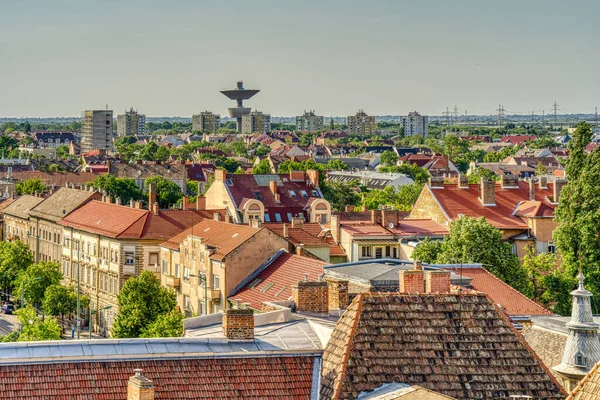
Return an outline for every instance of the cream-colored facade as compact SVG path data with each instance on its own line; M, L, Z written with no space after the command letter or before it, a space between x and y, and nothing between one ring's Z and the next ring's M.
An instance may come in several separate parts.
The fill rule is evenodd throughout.
M375 116L368 116L363 110L359 110L356 115L347 117L348 132L351 134L376 134L376 123Z

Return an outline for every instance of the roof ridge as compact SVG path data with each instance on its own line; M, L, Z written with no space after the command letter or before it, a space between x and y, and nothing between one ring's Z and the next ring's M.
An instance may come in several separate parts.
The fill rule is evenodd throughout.
M600 360L599 362L594 365L594 366L584 377L577 385L569 395L566 400L573 400L575 399L575 395L582 389L585 383L590 379L592 375L594 375L600 366Z

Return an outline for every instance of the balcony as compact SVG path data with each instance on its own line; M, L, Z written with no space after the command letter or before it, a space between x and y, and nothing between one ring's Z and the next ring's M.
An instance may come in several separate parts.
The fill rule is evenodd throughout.
M165 276L165 283L167 286L175 289L179 289L180 285L180 278L179 278L172 276Z
M210 291L210 298L212 302L216 303L220 302L221 295L221 291L218 289L214 289Z

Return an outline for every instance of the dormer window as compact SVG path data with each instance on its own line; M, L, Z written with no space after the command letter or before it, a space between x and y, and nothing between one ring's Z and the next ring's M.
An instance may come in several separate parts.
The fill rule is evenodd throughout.
M260 193L261 192L254 192L254 196L257 200L262 201L262 197Z
M289 189L289 193L292 198L295 198L297 196L295 192L296 191L290 190Z
M312 190L312 193L313 197L320 197L319 194L320 193L316 190Z
M575 365L579 367L586 367L585 358L581 353L582 352L578 352L575 356Z
M308 195L306 191L305 190L301 190L300 192L302 197L308 197Z
M228 186L233 186L233 183L231 179L226 179L226 182Z

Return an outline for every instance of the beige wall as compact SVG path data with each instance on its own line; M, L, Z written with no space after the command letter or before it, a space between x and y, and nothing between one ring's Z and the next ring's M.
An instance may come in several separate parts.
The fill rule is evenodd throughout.
M552 240L552 234L554 230L558 226L554 218L528 218L527 222L531 229L533 234L539 241L548 242Z
M414 205L408 219L431 219L443 226L448 228L451 221L446 215L431 192L437 190L444 190L442 189L430 189L427 185L424 186L420 195Z
M205 194L206 204L206 209L210 210L213 209L221 209L226 208L228 214L233 216L234 222L239 223L243 222L239 220L237 213L236 206L231 199L228 191L226 187L225 182L219 181L215 179L215 180Z
M32 235L29 239L28 243L37 261L54 261L60 263L62 256L62 247L63 243L62 239L63 227L53 222L47 220L30 217L31 231Z
M20 240L26 243L28 243L29 224L28 220L13 216L4 214L5 238L7 240Z

